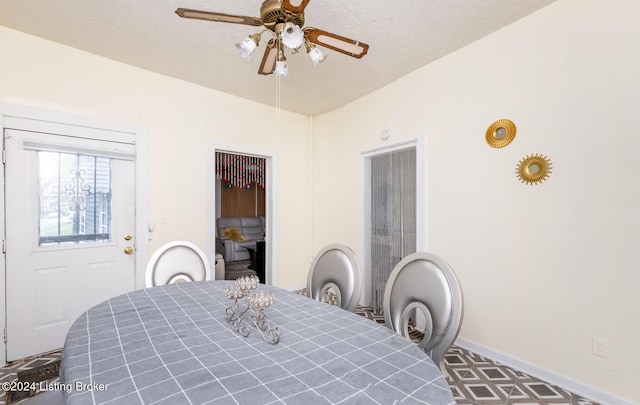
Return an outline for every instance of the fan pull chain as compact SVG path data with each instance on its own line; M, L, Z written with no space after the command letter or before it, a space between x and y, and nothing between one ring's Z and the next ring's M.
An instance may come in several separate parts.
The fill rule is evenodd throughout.
M281 77L280 75L276 75L276 118L278 122L281 118Z

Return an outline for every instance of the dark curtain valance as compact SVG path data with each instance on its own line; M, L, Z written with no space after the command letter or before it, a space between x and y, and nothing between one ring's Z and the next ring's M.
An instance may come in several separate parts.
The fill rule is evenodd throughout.
M220 152L216 152L216 179L226 181L233 186L243 188L254 183L264 188L265 186L265 171L266 161L264 158Z

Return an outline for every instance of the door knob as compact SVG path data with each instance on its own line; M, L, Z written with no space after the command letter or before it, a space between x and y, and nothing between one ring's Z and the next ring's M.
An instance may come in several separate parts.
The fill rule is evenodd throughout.
M124 249L124 253L129 255L133 253L133 248L131 247L125 247Z
M132 235L128 234L124 236L124 240L128 241L132 239Z

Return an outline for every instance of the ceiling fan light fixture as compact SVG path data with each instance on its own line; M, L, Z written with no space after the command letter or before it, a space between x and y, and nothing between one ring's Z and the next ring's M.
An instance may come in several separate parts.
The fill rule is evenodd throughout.
M287 65L285 60L278 60L275 67L274 74L280 76L288 76L289 72Z
M280 35L283 45L291 49L296 49L300 47L303 43L304 39L304 34L300 27L299 27L292 22L287 22L284 26Z
M250 60L260 41L261 35L268 32L271 36L267 43L258 72L261 75L270 75L287 76L289 73L284 56L285 48L291 49L293 54L298 53L303 43L312 62L315 67L327 57L322 50L316 48L316 44L324 50L329 49L359 59L367 54L369 46L362 42L312 27L305 27L305 10L310 0L261 0L260 17L253 17L208 11L179 8L175 11L179 17L199 20L246 25L263 28L262 32L250 35L241 42L235 44L236 48L245 59Z
M317 67L320 63L326 59L327 55L320 50L320 49L315 46L313 46L308 52L308 54L313 63L314 67Z
M260 34L252 34L247 37L240 43L236 43L235 46L238 51L244 59L250 60L253 53L259 44L259 41L261 37Z

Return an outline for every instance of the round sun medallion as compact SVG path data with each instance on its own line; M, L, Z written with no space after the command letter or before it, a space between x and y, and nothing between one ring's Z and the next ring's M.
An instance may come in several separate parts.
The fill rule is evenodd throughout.
M532 185L536 185L546 180L549 176L551 172L552 166L550 159L544 155L538 154L531 154L533 155L528 155L521 159L516 168L516 174L520 181L526 184Z
M514 140L517 131L514 123L508 119L500 119L490 125L486 132L486 141L491 147L498 148L502 148L510 144Z

